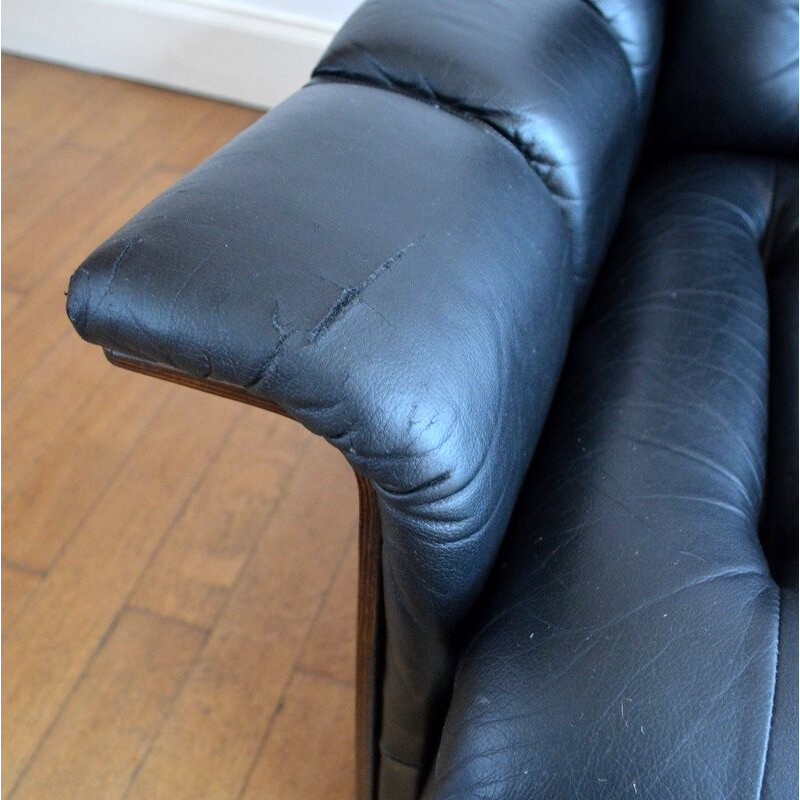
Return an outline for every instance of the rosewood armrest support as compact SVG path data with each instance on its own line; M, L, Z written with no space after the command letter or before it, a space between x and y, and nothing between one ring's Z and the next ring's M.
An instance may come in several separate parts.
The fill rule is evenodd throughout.
M381 534L376 494L370 480L354 470L358 488L359 504L359 532L358 603L356 649L356 749L357 791L359 799L371 797L373 792L372 785L375 769L378 714L383 665L382 654L385 645L380 558ZM113 365L138 373L257 407L284 416L288 416L285 411L269 400L258 397L235 385L208 378L197 378L172 368L110 350L104 350L106 356Z

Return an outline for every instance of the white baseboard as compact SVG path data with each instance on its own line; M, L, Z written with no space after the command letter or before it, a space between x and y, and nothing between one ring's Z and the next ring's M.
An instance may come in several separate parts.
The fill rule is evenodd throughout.
M262 108L272 107L304 84L333 34L336 27L325 22L253 8L230 0L4 0L2 7L2 46L5 51Z

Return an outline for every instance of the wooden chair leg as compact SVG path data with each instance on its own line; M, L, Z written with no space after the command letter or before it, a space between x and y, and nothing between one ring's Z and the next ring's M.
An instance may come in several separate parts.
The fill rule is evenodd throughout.
M381 526L375 491L370 481L356 473L359 491L360 512L359 519L359 557L356 680L356 744L357 800L372 800L375 796L378 759L378 744L384 645L384 625L381 562Z
M384 644L385 635L382 597L381 562L381 526L376 494L371 482L359 473L355 472L359 493L359 547L356 688L356 784L358 800L373 800L376 789L377 752L380 712L380 690L382 683ZM254 406L289 417L283 410L273 403L254 397L239 387L215 380L193 378L173 368L107 349L106 356L112 364L126 369Z

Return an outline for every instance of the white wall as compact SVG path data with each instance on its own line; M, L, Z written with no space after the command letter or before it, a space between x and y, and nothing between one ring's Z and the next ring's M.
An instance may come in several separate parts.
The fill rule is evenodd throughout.
M307 17L316 20L329 23L337 27L341 25L358 4L358 0L239 0L240 4L264 10L270 10Z
M274 105L303 85L333 34L360 0L4 0L2 6L2 49L10 52L264 108Z

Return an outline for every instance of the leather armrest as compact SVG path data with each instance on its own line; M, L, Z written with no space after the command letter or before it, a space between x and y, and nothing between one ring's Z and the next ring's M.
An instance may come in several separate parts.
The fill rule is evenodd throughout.
M550 194L519 152L494 130L401 95L363 86L333 84L310 86L265 117L147 207L88 258L71 279L67 312L81 336L104 347L174 368L194 377L225 381L273 403L337 446L357 470L374 482L381 503L389 654L384 700L397 729L384 735L384 747L404 762L422 759L419 731L449 687L452 633L480 588L503 533L556 382L571 325L573 293L565 222Z
M434 751L450 687L458 627L478 595L504 532L554 389L576 307L580 306L612 234L641 139L660 49L660 1L631 5L613 0L497 4L489 14L480 1L419 3L375 0L356 12L323 58L313 84L281 105L140 213L80 267L69 288L68 313L82 336L109 349L172 367L195 377L225 381L275 405L336 445L378 493L383 534L383 572L387 632L379 795L415 796Z

